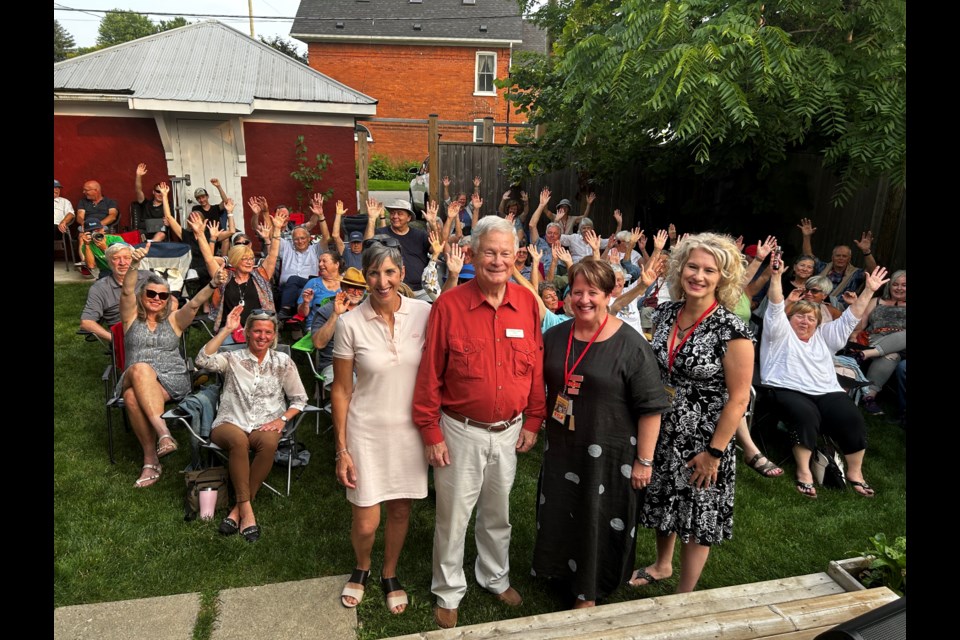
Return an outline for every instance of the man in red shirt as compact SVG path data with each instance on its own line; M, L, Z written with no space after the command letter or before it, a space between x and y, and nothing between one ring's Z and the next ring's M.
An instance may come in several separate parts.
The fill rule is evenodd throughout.
M546 416L542 358L543 347L538 306L531 292L509 281L518 244L513 224L493 215L482 219L472 231L471 248L476 278L441 295L433 305L413 399L413 417L423 439L429 463L435 467L436 507L432 591L438 598L434 614L438 627L449 628L457 624L457 608L467 589L463 565L465 534L475 504L477 508L475 534L478 553L474 570L478 583L508 605L519 606L523 598L509 583L509 496L516 470L516 453L530 451Z

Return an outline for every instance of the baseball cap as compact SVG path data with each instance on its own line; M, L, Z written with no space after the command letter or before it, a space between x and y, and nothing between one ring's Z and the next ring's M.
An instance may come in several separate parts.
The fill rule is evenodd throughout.
M97 218L94 218L85 220L83 227L83 231L87 232L99 229L103 227L101 220Z
M194 197L197 198L201 196L207 196L208 192L203 188L197 188L194 193Z
M349 242L362 242L364 238L363 233L358 231L354 231L349 234L348 239Z
M53 184L54 182L53 186L56 188L62 188L62 186L60 182L58 180L54 179Z

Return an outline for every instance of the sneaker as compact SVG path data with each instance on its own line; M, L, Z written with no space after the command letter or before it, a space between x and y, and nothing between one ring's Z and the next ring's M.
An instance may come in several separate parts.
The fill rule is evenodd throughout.
M869 415L877 416L885 414L883 410L876 401L874 397L867 397L863 399L862 405L864 409Z

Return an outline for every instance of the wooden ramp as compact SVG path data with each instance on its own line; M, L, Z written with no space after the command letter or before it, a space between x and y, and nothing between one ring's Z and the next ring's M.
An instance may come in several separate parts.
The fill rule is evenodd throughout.
M598 640L619 639L658 640L699 640L703 639L750 640L765 638L780 640L807 640L830 628L898 598L896 594L884 587L848 593L825 572L808 575L681 594L648 598L578 610L572 610L402 636L394 640L475 640L490 639L539 640L569 638Z

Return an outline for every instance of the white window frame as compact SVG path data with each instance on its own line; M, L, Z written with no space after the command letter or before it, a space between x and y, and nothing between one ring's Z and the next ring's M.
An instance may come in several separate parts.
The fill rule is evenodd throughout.
M475 81L475 87L474 96L496 96L497 94L495 84L491 91L480 91L480 79L479 72L481 56L492 56L493 60L493 80L497 80L497 53L493 51L477 51L475 58L475 71L474 75Z
M483 128L484 118L475 118L474 121L476 123L473 129L473 142L483 142Z

